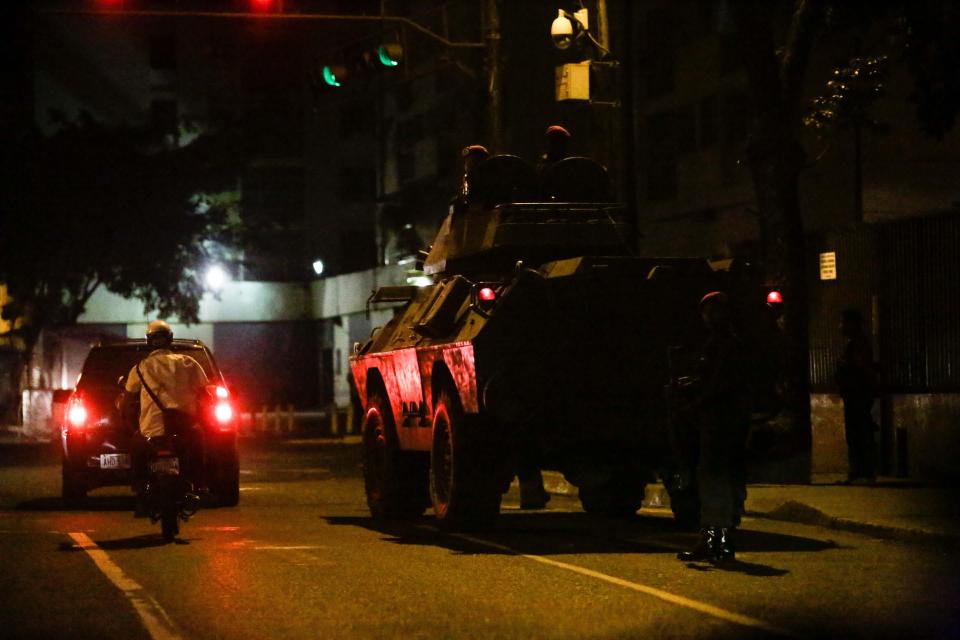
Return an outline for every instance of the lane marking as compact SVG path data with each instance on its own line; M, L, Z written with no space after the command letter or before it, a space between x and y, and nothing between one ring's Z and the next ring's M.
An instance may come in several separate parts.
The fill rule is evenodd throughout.
M141 585L127 576L105 551L97 546L95 542L82 532L72 532L67 534L73 539L77 546L86 552L97 567L130 601L147 631L154 640L182 640L171 618L155 599L151 597Z
M762 620L727 610L722 608L628 580L583 567L540 556L522 553L510 547L464 534L448 533L447 535L465 540L474 544L494 549L543 564L575 573L621 587L642 593L672 604L683 607L732 623L784 637L801 638L799 634L776 626ZM420 528L442 533L439 529L421 524Z
M293 545L289 546L271 545L264 545L262 546L256 546L252 549L259 550L297 550L316 549L327 548L319 545Z

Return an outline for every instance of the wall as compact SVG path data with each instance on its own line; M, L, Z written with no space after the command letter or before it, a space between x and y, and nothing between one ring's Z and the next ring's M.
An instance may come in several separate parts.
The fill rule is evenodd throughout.
M938 394L888 394L874 404L874 421L885 426L876 434L881 475L908 477L915 480L953 483L960 480L960 470L956 463L960 456L960 395L956 393ZM813 446L812 459L812 473L846 474L848 469L844 428L842 399L836 394L811 394Z

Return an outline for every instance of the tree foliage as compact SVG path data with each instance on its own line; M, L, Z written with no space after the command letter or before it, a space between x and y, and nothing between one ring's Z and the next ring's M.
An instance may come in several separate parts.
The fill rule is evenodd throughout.
M805 107L804 89L811 53L827 38L852 38L857 31L879 25L890 25L891 41L913 78L913 99L922 130L941 138L954 123L960 103L960 6L949 0L894 0L885 3L868 0L794 0L785 30L779 22L784 4L760 0L732 0L724 5L726 12L725 36L741 55L756 114L747 145L747 159L760 218L764 268L769 281L785 289L785 325L783 387L785 404L795 416L793 432L809 447L810 434L806 271L803 222L799 196L799 178L807 162L800 138ZM863 106L843 95L851 89L836 87L830 106L834 124L841 113L850 120L864 117L856 111Z
M75 323L94 291L102 285L112 292L141 299L147 312L156 311L162 316L176 315L186 322L196 321L203 289L196 273L220 241L230 240L234 233L226 206L198 206L200 194L234 187L235 181L229 141L215 136L200 137L188 146L172 149L156 148L147 132L130 129L108 129L87 117L76 123L66 123L52 136L33 135L23 161L29 162L29 184L16 186L28 195L19 199L21 205L5 217L0 248L0 280L6 282L14 303L4 310L5 317L24 317L28 332L35 335L44 326Z

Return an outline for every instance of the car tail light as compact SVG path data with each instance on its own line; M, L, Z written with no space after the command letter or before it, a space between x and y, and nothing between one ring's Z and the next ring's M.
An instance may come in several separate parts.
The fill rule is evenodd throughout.
M68 405L67 414L67 419L69 426L76 428L82 428L86 426L89 415L87 409L80 398L73 398Z
M227 402L218 402L214 410L214 415L218 423L222 426L228 424L233 420L234 414L232 406Z
M223 386L215 386L215 397L223 399L229 397L229 392L227 388Z

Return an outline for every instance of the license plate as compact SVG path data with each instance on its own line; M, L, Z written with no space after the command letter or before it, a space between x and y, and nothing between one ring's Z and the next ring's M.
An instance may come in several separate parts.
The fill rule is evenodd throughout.
M160 458L150 463L150 468L152 472L161 474L178 475L179 473L179 459L175 457L168 458Z
M100 469L128 469L131 467L131 463L129 454L100 454Z

